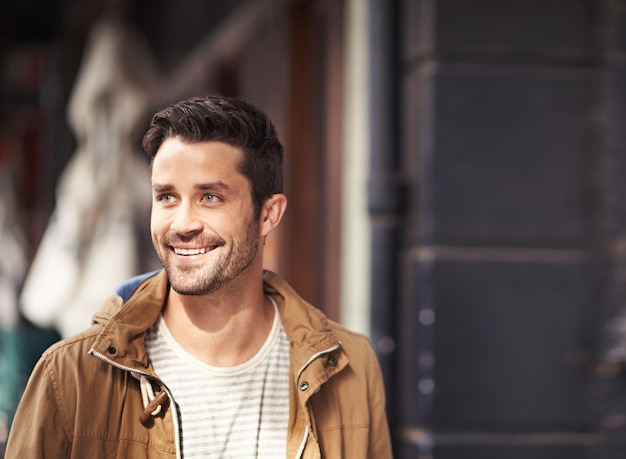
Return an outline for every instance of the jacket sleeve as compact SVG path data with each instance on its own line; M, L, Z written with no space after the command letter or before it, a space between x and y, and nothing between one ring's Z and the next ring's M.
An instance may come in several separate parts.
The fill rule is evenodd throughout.
M376 354L370 346L370 353L369 360L371 363L371 367L368 373L369 381L368 380L370 408L370 420L371 418L369 448L368 457L372 459L391 459L393 456L392 445L386 411L386 402L384 382L382 372Z
M70 443L62 410L59 403L58 394L59 382L48 360L43 356L36 365L29 379L12 424L6 446L5 459L13 459L30 458L34 459L47 458L62 458L66 456Z

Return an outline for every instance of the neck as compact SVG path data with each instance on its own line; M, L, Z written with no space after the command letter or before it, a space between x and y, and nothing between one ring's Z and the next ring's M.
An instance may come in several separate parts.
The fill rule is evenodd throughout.
M174 339L189 353L205 363L215 366L234 366L245 362L255 355L262 346L270 332L274 317L273 305L263 292L262 276L255 282L246 282L246 288L231 289L202 296L186 296L170 291L163 313L163 317Z

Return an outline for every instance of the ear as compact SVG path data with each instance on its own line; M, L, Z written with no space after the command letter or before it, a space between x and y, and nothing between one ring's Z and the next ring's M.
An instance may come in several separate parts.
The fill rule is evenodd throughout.
M265 202L261 210L260 221L260 236L265 236L275 230L280 222L287 206L287 197L283 194L274 194Z

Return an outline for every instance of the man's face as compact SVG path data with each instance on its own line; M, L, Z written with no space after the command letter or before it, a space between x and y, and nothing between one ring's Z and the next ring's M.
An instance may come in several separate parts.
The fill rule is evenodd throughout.
M152 187L153 195L151 225L152 240L156 251L169 276L172 289L181 295L201 295L215 292L239 277L256 259L259 243L259 223L255 222L249 182L237 169L242 154L237 148L221 142L185 143L176 138L170 138L163 143L155 156L152 167Z

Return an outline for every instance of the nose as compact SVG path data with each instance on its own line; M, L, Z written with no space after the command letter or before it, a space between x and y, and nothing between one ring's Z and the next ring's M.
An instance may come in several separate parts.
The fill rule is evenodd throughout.
M202 222L199 217L197 209L192 205L188 203L182 203L177 209L170 228L177 233L183 235L193 234L202 231Z

